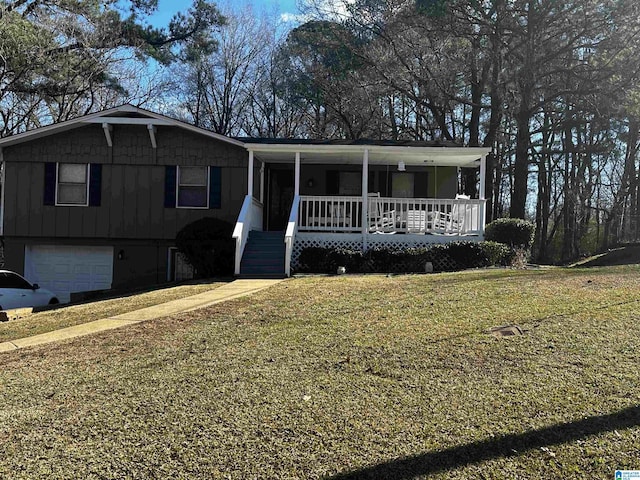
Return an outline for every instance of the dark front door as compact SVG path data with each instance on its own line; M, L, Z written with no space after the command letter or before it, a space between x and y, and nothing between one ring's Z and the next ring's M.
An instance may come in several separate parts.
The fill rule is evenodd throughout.
M269 171L268 212L268 220L267 228L271 231L281 231L285 230L287 224L294 195L294 173L293 168L288 168L271 168Z

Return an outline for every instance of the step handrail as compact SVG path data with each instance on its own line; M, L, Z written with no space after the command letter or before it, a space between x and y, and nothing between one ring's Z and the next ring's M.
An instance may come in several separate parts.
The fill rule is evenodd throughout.
M298 215L300 200L300 196L296 195L293 200L284 240L285 244L285 275L289 278L291 271L291 259L293 252L293 248L297 226Z
M239 275L240 273L241 262L251 226L251 215L253 200L253 195L246 195L236 223L232 237L236 240L235 259L235 264L234 271L235 275Z

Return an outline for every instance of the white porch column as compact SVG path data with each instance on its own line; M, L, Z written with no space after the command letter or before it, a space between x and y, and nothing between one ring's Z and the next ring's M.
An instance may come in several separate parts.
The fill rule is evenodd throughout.
M294 177L295 179L294 196L299 196L300 192L300 152L296 152L295 157L295 170Z
M368 228L368 172L369 150L365 149L363 154L362 171L362 224L363 246L363 250L367 250L368 246L367 242Z
M485 200L485 196L486 194L485 190L486 176L486 155L483 155L480 160L480 171L479 200ZM484 234L485 225L486 219L486 202L483 201L480 209L480 213L479 226L481 230L482 234Z
M248 182L247 195L252 196L253 196L254 168L254 152L251 150L249 150L248 174Z
M265 174L265 166L264 161L262 161L260 169L260 203L264 204L264 192L265 184L264 186Z
M485 200L486 169L486 155L483 155L480 160L480 176L479 195L479 199Z

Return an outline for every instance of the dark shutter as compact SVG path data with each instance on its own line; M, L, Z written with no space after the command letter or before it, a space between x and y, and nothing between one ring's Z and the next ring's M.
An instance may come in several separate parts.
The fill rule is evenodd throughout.
M89 164L89 206L101 206L101 192L102 164Z
M56 163L45 163L44 185L43 204L46 205L55 205L56 177Z
M339 191L339 172L335 170L328 170L326 173L326 195L338 195Z
M221 191L222 187L221 182L221 167L211 166L209 169L209 209L217 209L221 208Z
M166 166L165 171L165 185L164 208L174 208L176 207L177 167L175 166Z

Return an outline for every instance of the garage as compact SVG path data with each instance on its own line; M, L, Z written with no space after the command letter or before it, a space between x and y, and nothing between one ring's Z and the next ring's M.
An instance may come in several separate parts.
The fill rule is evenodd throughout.
M35 245L37 246L25 246L25 277L30 280L55 293L61 302L69 302L71 293L97 290L110 289L112 285L113 271L113 247L91 246Z

